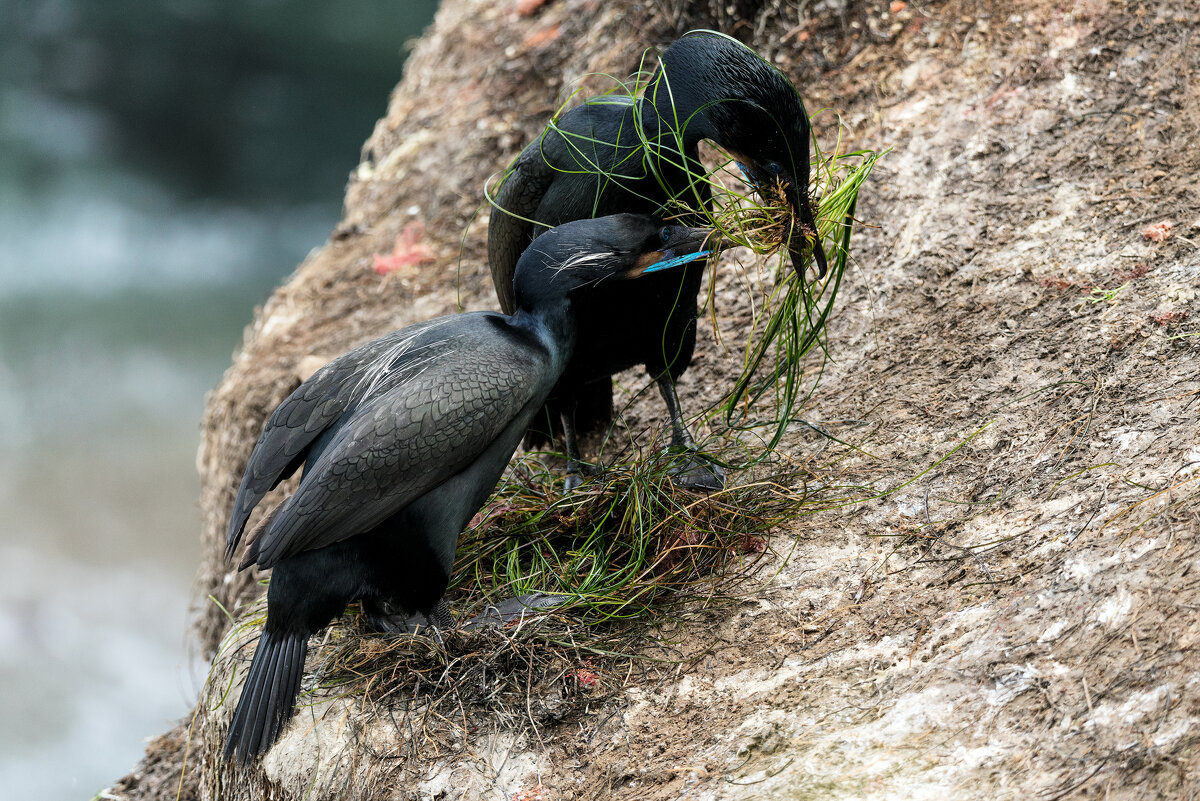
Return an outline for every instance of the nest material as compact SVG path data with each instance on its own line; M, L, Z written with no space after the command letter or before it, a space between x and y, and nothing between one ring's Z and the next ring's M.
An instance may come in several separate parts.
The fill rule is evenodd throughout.
M456 608L474 612L509 595L537 592L558 596L563 600L557 611L588 626L664 610L684 599L713 598L732 591L731 574L737 566L742 576L750 574L769 530L798 514L807 500L804 477L793 470L784 473L760 468L761 480L746 479L717 493L701 494L678 488L671 479L672 462L679 454L664 453L660 458L634 458L613 467L567 496L553 486L555 478L538 460L526 456L508 476L477 524L462 535L454 574L460 578L454 599ZM723 586L719 593L714 579L719 577ZM727 440L722 446L727 453L733 444Z
M732 596L739 580L752 576L767 546L766 532L801 513L810 499L802 472L758 469L762 477L707 496L680 490L670 480L671 459L649 459L613 469L566 497L553 487L554 476L536 458L526 457L510 472L493 502L461 537L450 602L460 621L517 591L558 593L565 603L514 624L439 632L440 637L383 635L371 629L356 604L327 629L324 639L311 642L297 716L329 714L328 700L349 698L355 711L347 717L350 738L358 745L387 741L395 756L416 758L416 764L462 752L483 729L539 739L555 727L576 719L623 687L632 672L653 669L662 613L700 598L702 607ZM245 610L222 650L226 667L249 659L248 633L263 622L264 599ZM237 676L219 669L210 678L205 706L211 714L229 702Z
M740 176L731 171L732 159L726 158L714 168L709 177L714 203L708 215L710 224L735 245L747 248L757 255L784 254L784 249L794 232L810 240L820 235L833 264L845 258L842 242L844 231L853 221L846 216L855 206L858 193L880 154L870 150L824 156L818 148L813 166L814 183L805 189L819 229L815 232L795 217L786 197L782 179L776 178L773 183L756 185L752 194Z
M555 626L551 618L514 628L485 627L441 632L439 640L425 635L385 637L367 629L361 616L355 615L338 627L336 638L318 651L313 667L318 682L314 692L358 697L363 715L356 723L360 729L384 721L411 736L393 738L425 761L457 753L479 728L492 728L539 737L545 728L579 717L590 704L614 691L617 685L590 680L598 673L590 657L566 644L549 642L542 629ZM558 621L558 631L570 631L570 622Z
M758 198L752 198L739 192L728 190L714 193L717 199L712 215L714 227L735 245L745 247L760 255L768 255L781 250L790 239L793 229L799 223L786 199L782 179L775 179L774 183L758 187ZM816 232L803 232L814 237Z

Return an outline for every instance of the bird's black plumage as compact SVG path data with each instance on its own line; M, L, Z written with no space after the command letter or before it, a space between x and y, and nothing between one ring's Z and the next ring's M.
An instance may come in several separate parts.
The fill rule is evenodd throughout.
M602 95L568 111L517 157L499 186L489 228L489 256L493 280L502 309L514 309L512 278L518 256L539 233L567 221L621 212L663 214L706 205L711 197L698 156L698 142L708 138L734 156L755 186L782 185L796 222L788 245L796 271L800 271L810 249L822 274L826 264L808 197L809 163L809 122L799 96L788 79L745 46L720 34L696 31L679 39L662 53L661 62L641 98ZM691 362L696 334L697 299L704 268L699 260L684 269L646 279L631 292L600 288L577 306L579 345L553 394L566 425L568 458L576 450L571 429L571 411L577 407L593 426L611 420L611 375L641 363L656 380L671 413L674 445L692 445L679 413L674 383Z
M227 553L236 550L251 512L270 489L304 464L299 488L258 523L241 565L274 568L268 594L266 622L227 737L224 755L244 763L271 746L291 715L300 684L308 637L341 613L348 602L360 600L372 615L395 608L432 615L445 592L460 531L487 499L535 413L558 378L576 343L573 303L597 287L701 255L708 231L668 225L657 219L635 215L618 215L561 226L542 237L520 259L515 278L516 310L510 315L479 312L444 317L402 329L362 346L328 364L300 386L273 413L251 455L229 521Z

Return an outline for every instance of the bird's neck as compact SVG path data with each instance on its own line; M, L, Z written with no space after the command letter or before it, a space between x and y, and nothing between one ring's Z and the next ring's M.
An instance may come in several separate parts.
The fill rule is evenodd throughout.
M574 350L576 331L575 319L568 298L560 298L541 303L531 310L520 306L510 318L510 324L521 333L546 351L555 369L560 371L564 369Z
M646 142L664 159L681 153L686 157L694 159L698 157L698 144L702 139L713 138L716 132L710 131L707 115L697 109L689 94L677 97L661 88L653 92L652 96L641 99L641 123Z

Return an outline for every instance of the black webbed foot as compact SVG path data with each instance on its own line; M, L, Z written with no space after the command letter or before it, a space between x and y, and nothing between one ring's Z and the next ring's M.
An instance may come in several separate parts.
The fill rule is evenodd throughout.
M567 492L572 492L582 484L585 477L593 477L599 475L604 471L602 466L580 461L569 461L564 482L564 490Z
M565 599L560 596L554 596L536 592L507 599L496 604L488 606L485 611L462 624L464 629L472 629L487 626L504 626L522 619L540 610L551 608L561 605Z
M371 627L386 634L399 635L426 634L442 644L441 631L455 628L456 624L444 599L440 599L428 615L418 612L408 615L398 612L383 604L364 602L364 609Z
M674 382L668 374L662 373L657 380L657 385L667 407L672 429L671 444L672 462L668 469L675 484L685 489L705 491L716 491L724 488L726 477L725 470L697 451L694 441L682 417Z
M676 485L689 490L706 491L717 491L724 488L726 481L726 472L721 466L711 461L702 454L694 450L687 450L680 453L673 458L668 471Z
M562 414L562 419L567 467L564 483L564 490L569 493L576 489L582 484L584 477L590 477L599 474L602 468L582 461L578 444L575 422L576 400L572 399Z

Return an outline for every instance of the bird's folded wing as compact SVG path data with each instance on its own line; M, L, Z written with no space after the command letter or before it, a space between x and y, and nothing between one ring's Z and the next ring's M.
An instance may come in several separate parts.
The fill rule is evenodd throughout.
M542 139L538 139L518 155L504 176L493 201L496 207L492 212L489 223L488 250L492 278L501 309L510 314L517 308L513 280L517 263L522 253L531 240L535 226L534 217L545 193L557 174L541 153Z
M379 390L381 382L403 378L402 364L419 358L430 341L436 342L447 318L440 318L394 332L367 343L332 361L316 372L280 404L264 425L262 433L249 458L231 514L227 536L227 553L231 554L236 547L252 510L279 482L291 476L308 455L314 443L372 390Z
M638 196L636 190L613 191L615 185L636 184L647 176L642 140L638 130L635 98L614 94L590 99L555 119L549 127L519 154L505 174L493 200L495 206L488 225L488 250L493 282L502 310L511 314L516 305L513 281L518 260L535 235L551 227L570 221L625 211L651 211L661 204L654 198Z
M522 410L553 383L548 357L541 349L508 337L472 330L424 349L423 356L405 361L400 376L389 374L338 426L315 460L310 460L299 488L282 506L252 545L246 560L266 569L284 557L306 550L320 548L369 530L430 490L471 465Z

